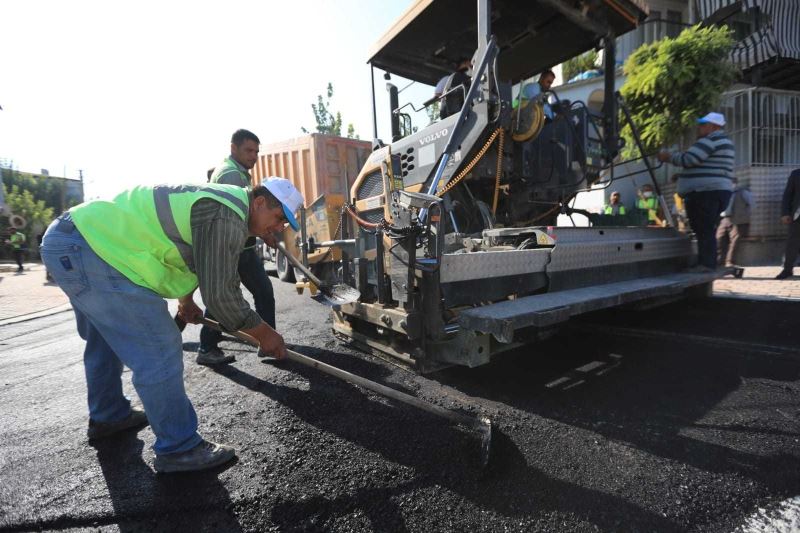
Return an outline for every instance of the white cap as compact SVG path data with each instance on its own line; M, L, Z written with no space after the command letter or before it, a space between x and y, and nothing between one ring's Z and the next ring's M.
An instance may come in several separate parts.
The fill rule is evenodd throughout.
M726 125L726 121L724 115L714 112L712 112L697 120L697 124L704 124L708 123L716 125L722 127Z
M304 200L301 194L290 181L284 178L276 177L270 177L262 180L262 185L277 199L282 203L285 216L290 225L295 231L299 231L300 228L294 214L304 204Z

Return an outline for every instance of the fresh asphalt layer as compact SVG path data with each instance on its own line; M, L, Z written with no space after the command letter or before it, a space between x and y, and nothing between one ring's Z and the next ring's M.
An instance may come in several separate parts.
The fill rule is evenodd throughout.
M203 473L158 476L152 471L154 434L147 427L91 446L86 442L86 394L81 360L82 346L71 312L0 326L0 530L132 531L687 531L708 532L755 531L750 516L778 517L800 489L800 307L796 302L744 302L722 299L679 303L648 312L613 312L590 316L551 340L497 357L491 365L474 369L452 368L425 377L340 345L331 337L328 310L322 302L296 295L292 285L274 281L280 330L295 350L450 409L491 418L495 427L491 463L481 471L475 436L426 413L292 363L266 364L250 348L231 339L222 344L238 361L217 371L194 364L199 328L190 325L184 334L186 388L198 413L202 435L237 447L237 462ZM124 373L125 389L138 404L128 370Z

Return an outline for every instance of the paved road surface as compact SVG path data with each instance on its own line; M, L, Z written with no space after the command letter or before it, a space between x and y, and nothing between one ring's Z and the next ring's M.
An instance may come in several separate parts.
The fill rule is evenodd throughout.
M549 342L506 355L485 368L449 369L424 378L336 344L331 338L325 305L295 294L292 286L275 282L281 330L297 350L446 407L491 416L495 429L492 462L485 472L477 467L477 440L431 416L291 363L279 367L260 362L249 348L230 340L223 347L237 355L237 362L219 372L193 364L199 328L190 325L185 334L186 387L197 409L204 436L233 444L239 449L238 463L211 472L157 477L151 469L153 435L148 428L92 447L85 442L85 390L81 360L82 344L69 311L0 327L0 529L94 531L578 531L770 531L758 524L796 524L800 487L800 304L793 302L739 302L723 298L649 312L593 316ZM126 371L126 389L135 397Z

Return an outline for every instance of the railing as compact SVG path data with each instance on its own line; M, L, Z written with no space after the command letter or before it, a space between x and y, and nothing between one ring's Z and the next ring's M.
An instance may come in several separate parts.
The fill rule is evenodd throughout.
M724 94L720 109L725 114L727 122L726 130L736 146L736 166L800 167L800 92L758 88L754 87Z
M652 43L666 37L675 38L686 28L690 26L689 24L659 19L653 19L644 22L634 30L616 39L616 61L620 65L637 49L642 45Z

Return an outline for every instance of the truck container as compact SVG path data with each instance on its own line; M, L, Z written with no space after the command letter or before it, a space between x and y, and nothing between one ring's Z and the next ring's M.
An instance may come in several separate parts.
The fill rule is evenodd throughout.
M305 201L307 235L317 243L335 239L341 217L341 207L347 199L348 191L370 153L372 147L368 141L314 133L261 146L259 158L251 173L253 185L258 185L267 177L275 176L289 179L302 194ZM337 248L321 248L308 254L308 263L314 273L325 278L341 258L341 250ZM259 252L265 260L275 262L280 280L291 281L295 278L294 272L282 254L261 245ZM285 248L300 260L299 235L288 227L283 236Z

